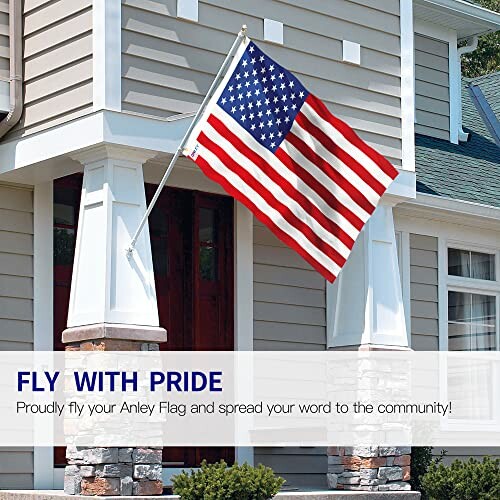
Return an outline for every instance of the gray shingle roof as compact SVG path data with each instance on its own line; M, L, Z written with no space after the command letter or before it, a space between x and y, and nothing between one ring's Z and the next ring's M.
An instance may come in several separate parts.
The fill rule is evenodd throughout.
M480 87L495 114L500 117L500 72L473 79L464 79L462 83L463 118L463 129L470 134L470 141L456 145L444 140L416 134L416 157L417 191L438 196L500 207L500 152L469 96L467 86L472 82Z

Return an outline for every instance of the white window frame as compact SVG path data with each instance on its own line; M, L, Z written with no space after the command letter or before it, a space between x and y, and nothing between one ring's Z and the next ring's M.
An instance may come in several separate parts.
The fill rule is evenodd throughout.
M493 246L483 245L479 245L462 240L444 239L444 237L439 249L441 254L439 261L439 273L445 275L445 285L439 296L440 318L440 324L443 317L443 325L439 327L440 333L440 350L448 351L448 292L450 291L495 296L495 319L496 341L496 351L500 350L500 271L499 267L500 263L500 249ZM448 272L448 249L451 248L494 255L495 259L495 280L485 280L449 275Z

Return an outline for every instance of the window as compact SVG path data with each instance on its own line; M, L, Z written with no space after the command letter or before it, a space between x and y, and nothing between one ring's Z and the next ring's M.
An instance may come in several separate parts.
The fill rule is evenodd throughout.
M448 350L459 351L490 351L499 349L498 334L498 323L500 292L500 285L496 261L496 254L492 252L486 252L454 247L449 247L447 251L448 287L447 293L448 305Z
M471 278L487 280L495 280L495 255L452 248L448 248L448 272L450 275Z

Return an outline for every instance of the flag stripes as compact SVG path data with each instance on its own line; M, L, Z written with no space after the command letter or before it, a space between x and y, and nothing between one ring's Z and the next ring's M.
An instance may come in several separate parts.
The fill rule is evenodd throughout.
M296 78L269 58L252 41L234 64L235 69L193 133L192 142L186 155L196 162L207 176L222 186L228 193L248 207L261 222L268 226L275 235L299 254L328 280L333 281L343 267L362 228L375 209L380 198L397 175L397 171L388 161L360 139L350 127L332 115L321 101L306 90Z

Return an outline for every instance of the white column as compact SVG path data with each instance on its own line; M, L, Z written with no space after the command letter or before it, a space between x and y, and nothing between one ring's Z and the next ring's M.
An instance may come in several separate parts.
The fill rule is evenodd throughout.
M348 260L335 283L327 286L327 300L328 304L327 333L329 348L391 348L408 348L407 331L404 309L392 210L392 205L384 200L377 208L360 235Z
M146 224L132 255L127 257L126 248L146 208L142 165L150 156L147 152L106 146L102 146L73 157L84 165L84 175L68 320L68 328L99 324L138 325L157 328L159 324L148 225Z

